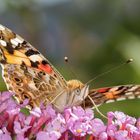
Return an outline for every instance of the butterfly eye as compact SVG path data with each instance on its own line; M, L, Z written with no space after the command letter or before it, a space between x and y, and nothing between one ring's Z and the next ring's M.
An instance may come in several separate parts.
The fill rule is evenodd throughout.
M80 95L80 91L81 92L79 88L78 88L75 90L76 94L76 95Z

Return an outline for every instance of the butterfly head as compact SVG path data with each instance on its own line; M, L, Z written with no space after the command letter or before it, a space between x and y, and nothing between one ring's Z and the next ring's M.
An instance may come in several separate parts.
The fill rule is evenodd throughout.
M89 86L87 85L82 84L80 81L76 80L71 80L67 82L68 88L68 89L63 91L62 94L56 99L54 104L59 111L63 111L64 109L64 108L77 105L80 105L87 96L89 92Z
M69 88L69 92L70 96L69 94L69 99L67 104L70 105L74 106L72 105L78 105L82 103L83 101L87 96L89 92L89 86L88 85L84 85L81 81L77 80L71 80L67 82Z

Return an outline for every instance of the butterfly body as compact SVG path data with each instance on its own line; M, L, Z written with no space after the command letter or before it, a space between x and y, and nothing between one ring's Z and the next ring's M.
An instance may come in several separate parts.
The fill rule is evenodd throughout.
M118 86L110 88L103 88L95 90L89 90L89 86L83 83L78 80L74 80L66 81L63 77L43 55L29 43L21 37L13 32L9 29L1 25L0 26L0 61L2 68L3 74L3 78L7 86L8 90L15 93L15 97L19 103L22 103L25 99L29 99L29 103L31 107L38 106L42 103L46 104L53 104L59 111L63 111L65 107L69 106L80 105L84 102L87 107L92 105L89 99L88 100L88 95L91 96L94 101L97 105L107 102L107 101L116 100L121 98L132 97L132 95L139 98L140 94L140 86L135 85L135 86L129 85L131 86ZM130 96L127 95L129 92Z

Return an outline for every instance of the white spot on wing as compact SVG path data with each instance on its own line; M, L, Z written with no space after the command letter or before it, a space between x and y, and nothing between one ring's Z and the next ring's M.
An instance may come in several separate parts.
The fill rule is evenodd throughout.
M109 90L110 91L115 91L119 88L118 87L114 87Z
M140 94L139 96L136 97L139 98L140 98Z
M0 40L0 44L3 46L7 46L7 44L4 40Z
M114 100L110 100L106 101L106 103L111 103L116 101Z
M50 78L50 77L47 73L45 76L45 81L48 82L49 82Z
M32 89L37 90L37 89L34 83L32 82L27 85Z
M10 40L13 45L18 46L18 42L14 39L16 38L14 38Z
M37 54L33 54L35 55L31 55L29 58L34 62L38 61L42 61L42 58Z
M121 97L115 100L120 101L127 99L125 97Z
M127 90L129 91L133 91L137 89L138 87L139 86L134 86L129 89Z
M135 96L128 96L128 99L135 99Z
M133 94L132 92L128 92L124 94L127 96L129 96Z
M17 35L15 39L15 41L17 41L19 43L23 43L24 39Z
M0 26L0 30L5 30L5 27L1 25Z

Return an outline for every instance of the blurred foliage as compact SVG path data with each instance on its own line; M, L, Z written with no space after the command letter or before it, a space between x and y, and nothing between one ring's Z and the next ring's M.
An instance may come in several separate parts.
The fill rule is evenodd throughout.
M95 80L90 86L97 88L97 87L127 84L140 84L140 15L139 17L140 9L140 0L134 0L133 1L121 0L114 1L108 0L74 0L76 1L70 0L27 0L29 1L21 0L0 0L0 20L2 24L8 27L26 39L43 53L59 70L67 79L77 78L69 71L69 67L64 62L63 57L68 55L70 68L75 72L77 77L84 82L86 82L92 78L112 68L121 64L130 58L135 59L133 63L120 68ZM104 105L102 106L111 110L113 105L115 110L122 110L124 109L131 114L140 115L139 111L135 108L140 105L139 100L134 100L130 101L121 102L122 104L115 103L108 106ZM0 77L0 89L5 89L4 83Z

